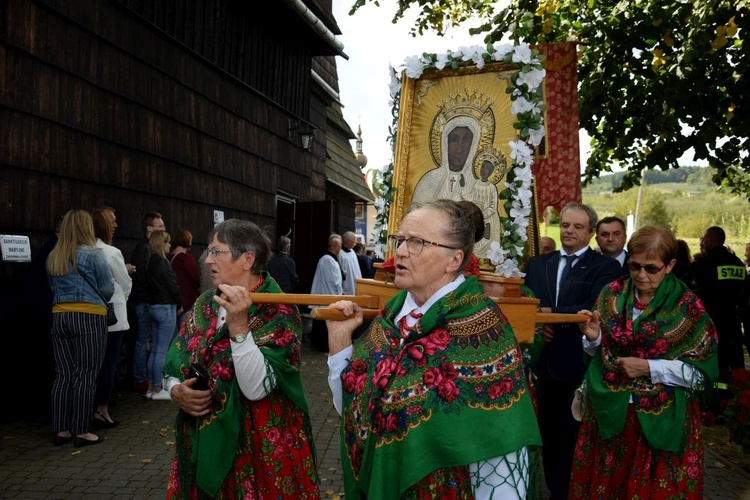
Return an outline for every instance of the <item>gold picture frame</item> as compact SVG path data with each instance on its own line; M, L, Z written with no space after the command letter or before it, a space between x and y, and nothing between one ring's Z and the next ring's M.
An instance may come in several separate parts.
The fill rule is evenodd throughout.
M492 241L499 241L503 231L501 219L507 217L503 201L497 196L505 190L504 180L512 167L510 142L518 140L518 131L514 126L517 117L511 111L510 78L518 70L513 65L491 61L481 69L470 67L445 70L428 70L416 80L403 75L394 161L393 187L395 191L388 218L388 233L396 234L407 206L413 201L427 201L440 198L467 199L475 202L484 212L488 237L475 245L475 253L480 259L484 257Z

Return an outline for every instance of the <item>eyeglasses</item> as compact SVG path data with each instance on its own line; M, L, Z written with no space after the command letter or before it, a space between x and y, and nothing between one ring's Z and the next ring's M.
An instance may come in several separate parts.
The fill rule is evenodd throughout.
M408 252L412 254L418 254L422 252L425 244L428 244L448 249L457 250L457 248L416 237L409 238L405 238L395 235L389 235L388 239L391 250L396 251L405 241Z
M216 259L220 253L233 253L234 251L230 249L231 250L220 250L214 247L209 247L208 249L207 247L207 252L212 258Z
M663 268L664 270L665 264L659 267L655 265L651 264L647 265L642 265L635 262L627 262L630 272L639 273L642 268L646 273L652 275L659 273Z

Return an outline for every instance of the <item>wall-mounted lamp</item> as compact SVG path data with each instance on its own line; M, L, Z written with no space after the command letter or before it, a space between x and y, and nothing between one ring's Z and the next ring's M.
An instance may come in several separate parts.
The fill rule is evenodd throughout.
M314 140L314 128L309 123L302 121L294 121L290 119L289 122L289 139L291 140L295 135L298 136L302 147L304 151L310 151Z

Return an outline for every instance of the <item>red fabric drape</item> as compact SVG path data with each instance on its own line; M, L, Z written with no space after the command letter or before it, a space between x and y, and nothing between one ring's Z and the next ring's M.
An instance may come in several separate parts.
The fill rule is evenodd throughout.
M577 79L577 60L576 43L565 43L547 44L532 46L548 57L543 64L546 71L546 77L544 85L544 100L547 107L545 115L546 139L546 154L535 159L532 170L535 177L536 195L536 203L540 216L547 205L559 210L567 203L573 201L581 202L582 197L580 167Z

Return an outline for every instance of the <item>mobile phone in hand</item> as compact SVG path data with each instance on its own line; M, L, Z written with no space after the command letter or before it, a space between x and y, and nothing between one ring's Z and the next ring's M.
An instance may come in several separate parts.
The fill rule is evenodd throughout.
M208 390L208 381L209 377L207 372L204 367L197 363L192 363L189 369L189 374L188 378L196 378L197 380L193 387L194 390Z

